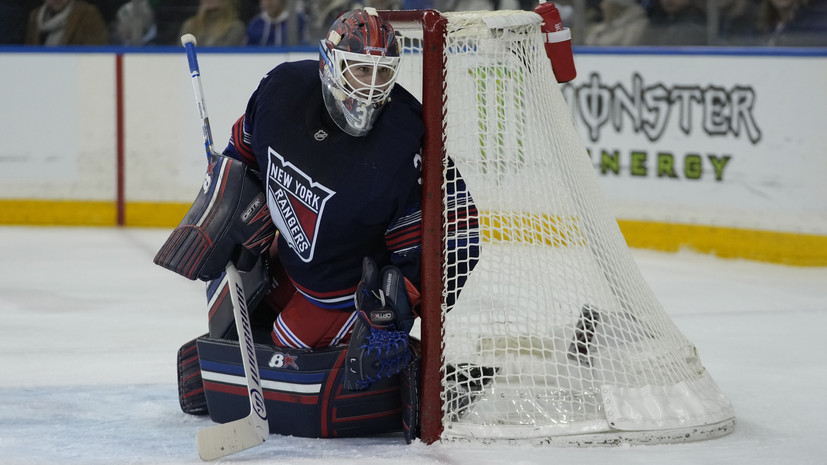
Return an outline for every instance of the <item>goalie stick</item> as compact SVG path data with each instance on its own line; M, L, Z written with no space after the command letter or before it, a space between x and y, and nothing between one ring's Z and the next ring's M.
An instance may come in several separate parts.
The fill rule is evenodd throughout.
M202 460L212 460L254 447L265 442L269 434L269 427L261 383L245 294L240 275L231 261L225 269L229 287L237 330L250 403L250 413L244 418L205 428L197 432L196 439L197 449ZM196 38L191 34L186 34L181 37L181 41L186 50L197 105L202 122L202 128L206 153L208 158L213 154L213 142L200 77L200 71L195 50Z

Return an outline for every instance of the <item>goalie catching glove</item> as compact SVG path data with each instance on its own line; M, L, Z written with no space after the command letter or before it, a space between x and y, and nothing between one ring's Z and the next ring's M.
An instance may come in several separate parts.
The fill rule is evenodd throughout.
M259 175L242 162L222 155L212 154L202 188L190 209L179 225L171 234L154 259L155 263L190 279L212 280L220 276L228 263L233 262L240 271L248 271L253 268L259 256L268 249L276 234L276 229L272 222Z
M405 277L396 266L386 266L379 272L374 261L366 257L363 261L362 277L355 294L355 305L358 312L358 316L353 328L345 360L344 387L349 390L363 390L379 379L394 376L401 372L411 359L411 352L409 348L409 334L415 319L406 287Z

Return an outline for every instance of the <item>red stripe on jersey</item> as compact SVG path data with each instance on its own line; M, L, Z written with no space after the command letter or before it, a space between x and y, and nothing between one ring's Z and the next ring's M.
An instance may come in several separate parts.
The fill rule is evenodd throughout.
M234 124L232 128L232 137L230 142L236 149L236 150L241 157L243 162L247 163L249 165L257 168L258 164L251 146L244 141L244 133L245 117L243 114Z
M302 286L294 281L292 281L294 286L301 291L306 294L314 298L321 299L325 299L348 296L353 294L356 290L358 283L351 287L346 289L326 292L320 292L314 291Z
M415 227L390 236L386 238L386 244L389 250L394 251L399 250L418 245L421 243L421 230L419 227Z

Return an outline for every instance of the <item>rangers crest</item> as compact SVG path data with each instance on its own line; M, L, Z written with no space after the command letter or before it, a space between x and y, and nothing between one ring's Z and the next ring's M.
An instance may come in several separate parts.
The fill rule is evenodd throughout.
M280 233L298 256L306 263L312 260L316 242L316 235L326 202L335 192L309 178L306 174L287 161L272 148L268 148L267 197L271 216Z

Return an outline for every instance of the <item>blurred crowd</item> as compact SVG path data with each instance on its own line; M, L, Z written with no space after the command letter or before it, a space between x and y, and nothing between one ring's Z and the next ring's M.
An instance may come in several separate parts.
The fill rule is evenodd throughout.
M197 38L200 46L261 46L312 45L322 38L329 26L340 13L361 5L387 10L434 8L440 11L458 11L512 9L531 10L539 2L528 0L365 0L360 2L345 0L0 0L0 44L54 45L122 45L135 46L176 45L181 35L192 32ZM827 0L563 0L555 2L565 24L571 28L575 44L602 46L804 46L827 47Z

